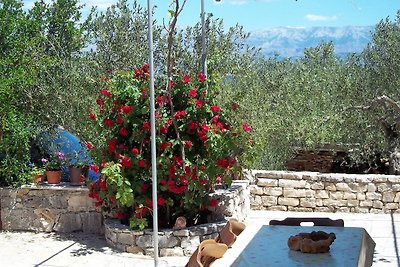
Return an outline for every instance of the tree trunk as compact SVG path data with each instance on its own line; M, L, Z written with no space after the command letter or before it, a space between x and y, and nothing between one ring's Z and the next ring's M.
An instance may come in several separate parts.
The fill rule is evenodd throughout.
M389 174L394 175L399 175L400 173L400 148L398 147L396 147L390 155L390 159Z

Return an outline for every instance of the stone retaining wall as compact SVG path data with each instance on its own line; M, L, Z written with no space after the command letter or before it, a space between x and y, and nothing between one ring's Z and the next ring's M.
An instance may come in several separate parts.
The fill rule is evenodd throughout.
M214 239L225 224L225 221L217 223L212 223L189 227L181 230L173 230L169 229L159 230L158 236L159 242L159 256L190 256L204 239ZM150 230L132 230L115 219L107 219L104 221L105 227L105 236L108 244L111 246L123 251L138 254L149 255L154 256L153 239L153 232Z
M250 209L250 200L249 181L243 180L233 181L230 188L226 190L219 189L210 195L210 197L218 200L218 205L214 208L210 208L211 214L208 219L211 223L194 226L179 230L173 230L169 229L163 230L159 230L159 256L190 256L204 239L212 239L216 237L229 218L235 218L241 221L245 220ZM105 236L108 244L120 250L137 254L154 255L154 250L152 246L153 238L153 232L149 230L140 231L136 230L131 230L126 226L121 224L118 220L112 219L107 219L104 221L105 227Z
M69 232L82 231L88 233L95 233L100 234L104 233L103 218L99 208L96 208L92 199L88 197L88 188L84 187L71 186L64 184L51 186L45 185L29 185L18 188L0 188L1 225L0 229L5 230L17 230L45 232Z
M262 210L301 211L310 212L314 211L321 212L345 212L368 213L389 213L391 212L400 213L400 176L368 174L364 175L331 173L305 172L269 171L253 170L246 175L251 182L250 188L251 196L251 209Z

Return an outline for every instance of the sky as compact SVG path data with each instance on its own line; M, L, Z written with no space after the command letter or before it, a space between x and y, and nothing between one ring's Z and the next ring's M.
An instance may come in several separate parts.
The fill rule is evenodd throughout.
M229 27L238 24L242 25L247 32L260 30L271 27L302 27L325 26L374 26L381 20L387 17L394 21L398 10L400 10L400 0L285 0L221 0L218 2L215 0L204 0L205 12L209 13L213 13L214 17L223 19L225 27ZM201 0L187 0L186 4L178 20L178 26L183 27L190 25L194 25L200 18ZM172 0L152 0L153 5L156 6L154 18L160 23L164 17L168 22L168 12L169 6ZM96 6L100 10L105 10L117 0L79 0L88 10L92 6ZM147 0L137 0L140 5L147 8ZM25 0L24 3L28 8L32 4L33 0ZM182 4L184 0L179 0Z

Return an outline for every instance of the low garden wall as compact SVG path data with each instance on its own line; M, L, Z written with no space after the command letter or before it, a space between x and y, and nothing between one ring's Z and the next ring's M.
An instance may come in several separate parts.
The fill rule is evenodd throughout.
M84 187L70 186L68 182L57 185L27 185L20 188L0 188L0 205L1 209L0 230L15 230L43 232L80 232L104 234L108 243L112 246L120 250L138 254L151 255L155 253L152 244L153 234L151 230L131 230L114 219L104 219L99 208L94 206L94 201L88 197L88 188ZM202 240L216 237L228 218L235 218L241 221L245 220L250 209L250 197L249 180L234 181L229 189L217 189L210 197L218 200L218 206L210 208L209 223L178 230L164 229L159 229L159 256L190 256Z
M251 208L257 210L268 210L318 212L345 212L368 213L383 213L400 212L399 204L400 200L400 176L371 174L360 175L352 174L308 172L270 171L253 170L246 175L251 182L250 188L251 194Z
M84 187L70 186L68 183L57 185L27 185L20 188L0 188L1 225L0 229L5 230L24 230L42 232L71 232L80 231L88 233L95 233L100 234L104 233L103 218L99 209L95 207L94 202L88 196L88 188Z

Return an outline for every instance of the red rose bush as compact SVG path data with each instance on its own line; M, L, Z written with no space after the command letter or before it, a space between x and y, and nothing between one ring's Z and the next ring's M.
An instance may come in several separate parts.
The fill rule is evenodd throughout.
M218 105L214 86L208 82L205 75L201 73L194 77L177 72L167 84L156 84L155 88L157 163L158 201L159 222L162 227L171 227L178 216L185 216L189 225L205 222L208 206L217 206L217 200L208 197L217 184L229 185L232 178L239 175L243 166L240 155L252 144L251 127L245 122L232 121L222 107ZM127 223L133 228L143 229L151 223L153 206L151 190L152 186L151 167L151 135L149 89L149 70L147 64L138 69L109 75L102 80L99 96L89 118L101 131L97 145L91 148L99 164L91 166L92 170L103 173L98 181L90 185L90 195L103 210Z

